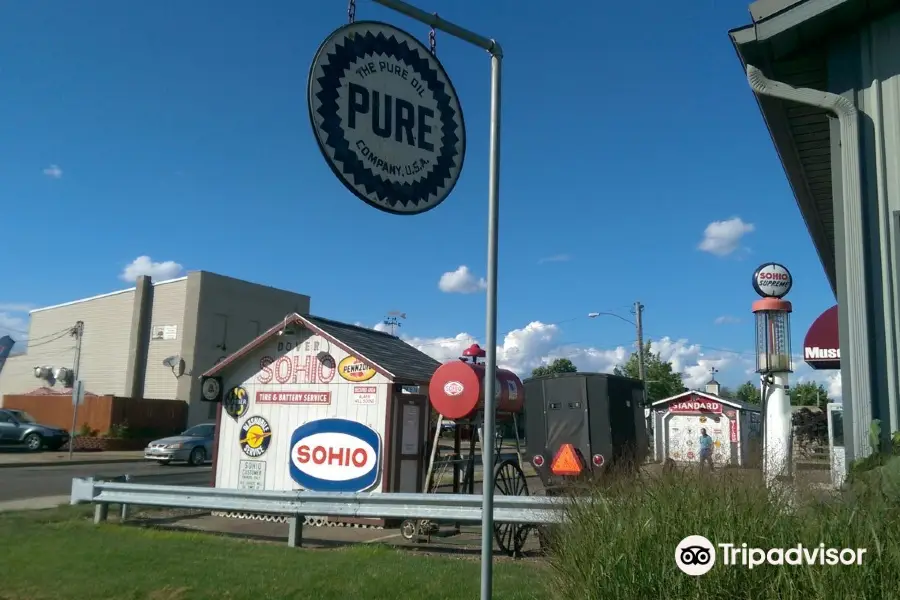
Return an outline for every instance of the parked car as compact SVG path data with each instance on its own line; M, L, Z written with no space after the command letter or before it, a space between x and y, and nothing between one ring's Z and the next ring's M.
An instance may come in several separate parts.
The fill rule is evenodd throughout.
M35 419L25 411L13 409L0 409L0 444L23 446L30 451L36 452L45 447L52 451L58 450L69 441L69 431L50 426L37 423Z
M166 465L172 462L186 462L190 465L201 465L212 458L212 452L215 435L215 423L206 423L196 425L186 430L179 435L156 440L149 443L145 450L145 459L155 461L162 465Z

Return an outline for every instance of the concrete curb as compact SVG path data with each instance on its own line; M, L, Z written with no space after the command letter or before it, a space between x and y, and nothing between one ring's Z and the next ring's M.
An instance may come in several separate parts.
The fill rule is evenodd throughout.
M30 462L9 462L11 463L0 462L0 469L9 468L37 467L58 466L100 465L107 464L119 464L141 462L145 461L135 458L121 458L119 459L77 459L69 460L63 459L52 461Z

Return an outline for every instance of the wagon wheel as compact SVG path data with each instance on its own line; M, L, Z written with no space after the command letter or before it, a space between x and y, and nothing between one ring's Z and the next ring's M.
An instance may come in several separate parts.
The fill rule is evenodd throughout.
M415 543L419 543L423 541L430 541L430 536L438 531L437 525L433 522L429 520L421 520L407 519L402 522L400 530L402 538Z
M495 495L528 496L529 492L525 475L515 460L504 460L494 470L494 483ZM529 532L529 525L510 523L494 523L494 537L500 549L509 556L520 556Z

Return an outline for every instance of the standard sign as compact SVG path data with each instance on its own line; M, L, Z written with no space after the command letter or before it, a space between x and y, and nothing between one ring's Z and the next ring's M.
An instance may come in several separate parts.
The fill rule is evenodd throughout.
M753 276L753 286L755 291L762 297L782 298L789 292L792 286L792 277L787 268L780 264L776 263L766 263L757 268Z
M319 147L332 170L346 187L362 200L383 211L398 214L418 214L434 208L448 196L460 176L465 154L465 128L460 104L449 78L437 58L415 38L406 32L384 23L359 21L340 28L330 35L320 47L313 61L309 76L308 99L311 122Z

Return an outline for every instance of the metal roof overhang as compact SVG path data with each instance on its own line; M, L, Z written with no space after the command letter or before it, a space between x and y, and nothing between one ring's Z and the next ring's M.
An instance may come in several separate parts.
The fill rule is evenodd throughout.
M897 7L897 0L759 0L749 6L753 24L728 32L744 69L750 64L762 70L770 78L794 86L828 91L828 39L856 30L860 24ZM770 97L757 95L756 99L797 202L832 289L836 293L835 221L834 216L831 167L832 163L829 114L823 110Z

